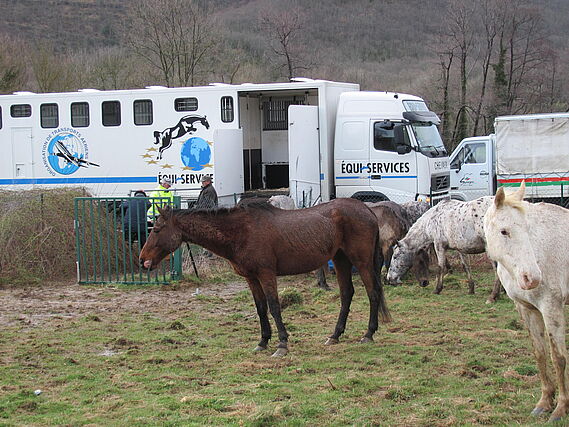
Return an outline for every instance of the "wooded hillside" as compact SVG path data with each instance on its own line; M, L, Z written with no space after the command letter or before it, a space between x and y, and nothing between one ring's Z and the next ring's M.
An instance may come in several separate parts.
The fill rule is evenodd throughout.
M284 81L292 75L359 83L363 89L407 92L423 96L442 118L441 131L450 150L462 137L491 132L495 115L541 112L567 111L569 107L568 64L569 2L562 0L547 1L483 0L475 2L464 0L366 0L306 2L298 0L70 0L64 1L22 0L18 1L0 0L0 93L27 90L39 92L68 91L86 87L104 89L144 87L148 85L187 86L217 82L251 82Z

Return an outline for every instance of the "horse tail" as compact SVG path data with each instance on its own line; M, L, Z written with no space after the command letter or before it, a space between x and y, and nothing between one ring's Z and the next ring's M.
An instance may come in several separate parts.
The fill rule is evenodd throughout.
M378 234L375 245L374 254L374 286L378 289L379 299L379 311L381 318L381 320L385 323L391 322L392 318L387 305L385 298L383 285L381 279L381 270L383 266L384 261L382 251L381 251L379 234Z

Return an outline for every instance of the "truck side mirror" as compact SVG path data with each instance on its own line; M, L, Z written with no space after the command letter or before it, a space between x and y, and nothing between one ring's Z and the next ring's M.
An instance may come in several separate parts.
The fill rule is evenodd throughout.
M386 119L378 125L382 129L389 130L393 130L394 128L394 123L391 121Z
M404 144L397 144L396 149L397 153L400 155L406 154L409 153L412 149L410 145Z

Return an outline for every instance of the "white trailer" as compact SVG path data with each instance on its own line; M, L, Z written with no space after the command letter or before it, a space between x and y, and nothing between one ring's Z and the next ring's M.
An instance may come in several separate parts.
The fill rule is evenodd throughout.
M40 187L84 186L95 196L124 196L137 189L152 190L162 176L169 176L175 183L173 189L184 198L196 198L199 191L201 175L211 174L222 205L231 205L238 196L249 190L287 187L301 206L338 197L354 196L368 200L390 199L397 201L431 198L435 201L448 197L449 178L448 159L436 127L438 119L419 97L386 92L360 92L357 84L304 79L288 83L246 84L236 85L216 84L200 87L177 88L151 87L143 89L108 91L85 89L77 92L38 94L24 92L0 96L0 144L5 154L0 160L0 188L25 189Z
M494 194L498 186L518 187L522 181L526 181L526 197L538 201L546 201L567 206L569 201L569 113L543 114L507 116L496 117L494 125L496 133L486 136L467 138L461 142L451 155L451 192L453 199L470 200L481 196Z

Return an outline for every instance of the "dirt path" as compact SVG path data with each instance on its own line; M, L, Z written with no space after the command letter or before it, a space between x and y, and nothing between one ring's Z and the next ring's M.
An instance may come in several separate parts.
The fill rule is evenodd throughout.
M158 286L140 287L129 289L124 287L118 288L110 285L92 286L79 285L73 282L34 285L0 289L0 327L19 325L39 326L54 318L74 318L90 315L99 315L111 312L146 312L165 318L178 318L182 311L200 306L195 284L182 284ZM230 298L240 291L248 289L246 283L237 281L225 283L200 284L199 295L217 297L223 299Z

